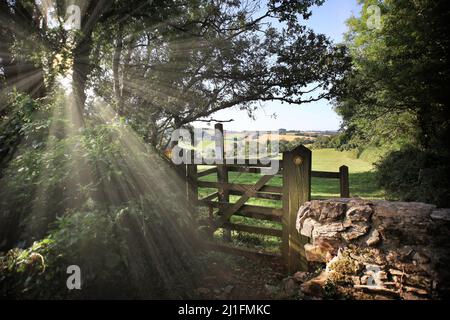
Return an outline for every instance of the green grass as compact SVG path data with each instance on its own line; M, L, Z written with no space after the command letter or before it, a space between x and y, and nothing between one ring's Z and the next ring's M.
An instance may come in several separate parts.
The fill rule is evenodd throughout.
M383 191L377 187L373 165L369 162L359 159L354 151L346 151L342 152L332 149L319 149L313 150L312 161L313 159L312 169L315 171L321 171L338 172L340 166L345 165L349 167L350 190L351 196L366 198L383 198ZM312 178L312 198L328 198L339 197L339 181L335 179ZM254 174L229 172L229 181L233 183L254 184L259 178L259 174ZM268 200L253 199L248 202L252 204L269 205L276 206L277 202ZM274 177L269 181L268 185L279 186L283 185L281 177ZM204 181L216 181L216 175L210 175L200 179ZM200 189L200 194L203 196L208 194L214 192L214 189Z
M340 166L345 165L349 167L350 192L352 197L358 197L370 199L383 199L383 192L376 184L374 168L371 162L358 158L356 151L346 151L342 152L332 149L318 149L312 151L312 167L314 171L321 171L338 172ZM312 199L322 199L339 197L339 180L334 179L312 178ZM241 233L233 233L233 241L238 245L244 243L250 244L254 247L263 247L267 250L272 251L276 251L279 245L279 238ZM250 184L254 184L259 179L260 175L256 174L229 172L229 182L233 183ZM278 223L269 222L234 216L232 216L232 222L276 228L281 228ZM262 199L250 199L247 204L277 208L281 208L282 204L281 201L268 200ZM216 189L200 188L199 193L199 197L201 198L216 191ZM282 178L277 176L269 181L268 185L277 186L282 186ZM217 181L215 173L199 179L203 181ZM230 201L235 202L240 196L231 196ZM200 166L198 170L203 170Z
M319 149L313 150L312 161L313 159L312 169L316 171L323 171L338 172L340 166L345 165L349 167L350 193L352 197L371 198L378 199L383 198L383 192L376 184L374 168L372 162L358 158L356 151L340 151L333 149ZM339 180L314 178L312 180L312 198L326 198L339 197Z
M390 150L387 148L383 148L370 146L370 147L365 148L361 153L359 157L361 159L368 162L373 163L377 162L378 161L387 154Z

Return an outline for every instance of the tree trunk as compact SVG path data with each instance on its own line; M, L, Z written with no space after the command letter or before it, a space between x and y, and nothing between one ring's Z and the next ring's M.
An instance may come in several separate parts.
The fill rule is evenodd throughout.
M430 146L430 139L432 139L432 132L430 132L430 112L429 108L426 107L428 106L420 106L417 112L417 118L419 130L418 142L420 146L423 150L428 150Z
M73 54L74 58L73 63L73 79L72 83L73 101L74 105L72 111L74 124L76 128L81 128L85 126L84 117L85 104L87 96L85 91L88 77L93 67L90 61L90 55L92 48L92 41L90 36L83 39L83 41L78 45Z
M123 116L123 97L120 82L120 77L119 73L120 61L123 49L123 29L120 25L116 39L116 44L113 59L113 69L114 89L115 97L117 105L117 113L119 116Z

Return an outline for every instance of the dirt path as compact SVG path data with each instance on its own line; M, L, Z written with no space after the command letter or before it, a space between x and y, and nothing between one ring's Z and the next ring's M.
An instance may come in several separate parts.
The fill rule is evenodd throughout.
M208 265L204 278L202 287L197 290L200 297L206 299L259 299L263 300L280 298L280 286L286 276L281 265L273 262L258 260L253 260L246 258L215 252L213 253L208 253L204 258Z

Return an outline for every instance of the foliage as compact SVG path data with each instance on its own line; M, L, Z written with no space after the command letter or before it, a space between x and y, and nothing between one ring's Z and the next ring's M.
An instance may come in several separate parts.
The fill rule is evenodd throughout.
M145 140L155 146L164 144L165 133L173 127L178 128L220 110L237 106L251 114L258 106L257 102L277 100L297 104L330 98L335 84L349 65L345 47L333 45L324 35L315 33L303 24L311 15L311 6L323 4L323 0L274 1L182 0L160 1L134 0L132 9L127 1L75 1L81 8L81 30L64 29L65 2L55 2L54 21L50 24L45 14L51 3L32 0L20 1L0 0L0 15L5 26L0 35L2 39L0 67L4 72L2 76L7 87L16 87L32 95L37 87L51 88L58 75L69 76L68 71L73 70L72 88L78 109L86 114L88 86L114 107L119 116L124 117ZM37 79L27 77L26 68L31 64L36 65L41 76ZM23 78L30 86L20 86L17 80ZM15 61L21 61L20 69L15 65ZM315 87L308 87L313 82Z
M321 149L330 148L335 149L339 148L342 144L341 140L341 136L342 135L339 134L331 136L326 135L322 135L318 137L317 138L312 145L313 150L314 149Z
M277 100L288 103L302 103L330 97L330 92L335 82L348 65L345 48L333 45L324 35L317 34L303 26L297 15L309 18L311 5L320 4L324 1L270 1L266 4L262 1L249 2L241 1L220 1L213 3L209 1L197 1L193 3L187 1L186 6L174 19L174 24L150 29L151 21L132 23L125 28L105 27L98 30L97 36L105 41L100 43L104 53L101 59L100 67L94 70L92 79L96 93L114 106L119 114L125 117L137 132L149 143L162 147L166 144L166 132L199 119L208 117L216 111L237 106L251 115L258 106L257 101ZM314 82L316 86L309 91L307 85ZM280 28L272 27L275 21ZM203 21L200 25L195 21Z
M59 260L59 257L52 255L51 251L54 246L53 240L47 238L38 242L34 242L32 246L26 249L15 248L0 256L0 295L4 298L20 299L55 298L61 297L55 290L55 288L62 288L65 284L63 271L55 266L54 263Z
M30 137L30 135L39 135L42 130L46 125L41 118L39 119L38 111L42 111L42 104L37 101L32 99L27 95L14 91L13 91L9 94L3 93L0 99L3 103L0 113L0 178L1 176L1 171L3 168L13 156L19 144L22 140Z
M301 145L303 145L310 144L313 140L308 139L304 138L297 138L291 141L283 140L281 140L279 142L279 152L281 153L292 150Z
M450 185L445 178L438 181L431 177L438 177L449 170L448 165L450 134L448 104L449 100L448 41L448 21L450 14L445 1L371 0L362 0L361 16L352 18L348 21L349 29L347 41L353 61L352 71L345 75L336 103L336 110L343 118L343 130L340 148L357 148L361 154L367 147L382 149L386 159L378 166L379 182L393 198L416 200L441 204L446 203L441 195L450 189ZM371 28L374 13L373 6L378 6L381 14L379 28ZM427 178L417 176L420 172L427 172ZM434 169L429 163L436 164ZM439 164L437 158L443 159Z
M200 271L196 264L194 251L198 250L196 230L180 179L158 154L148 147L122 122L113 119L106 124L99 124L97 118L106 117L101 113L92 116L84 130L76 130L67 113L70 104L60 92L53 101L35 106L34 102L21 95L16 96L13 102L19 110L33 109L31 120L27 118L28 112L17 112L24 121L20 127L21 143L4 170L0 182L0 204L2 211L0 218L0 242L2 250L10 250L1 259L1 267L4 272L0 288L2 296L17 298L130 298L171 298L188 297ZM84 288L80 291L68 291L65 284L67 266L76 264L82 268Z
M196 267L188 251L182 250L176 253L170 243L164 243L166 232L173 232L169 226L155 216L148 215L148 206L130 203L127 207L120 209L101 210L88 203L83 210L70 212L57 220L46 239L35 243L28 249L12 249L0 258L1 279L0 296L17 299L94 298L173 298L188 297L196 277ZM77 265L81 268L82 284L81 290L68 290L66 286L67 267L71 265ZM135 242L144 240L153 247Z
M448 178L450 175L449 158L439 153L421 150L415 147L408 147L398 151L392 152L380 161L377 165L377 179L381 187L383 187L391 198L407 201L430 202L442 207L450 207L450 201L448 196L449 190L449 185Z
M449 32L447 22L450 12L446 10L445 1L387 1L367 0L361 2L363 6L361 18L351 18L348 23L350 29L347 38L353 60L353 71L347 75L343 91L337 102L337 111L344 116L344 126L349 134L360 144L367 143L378 145L397 143L401 145L414 142L425 148L435 148L439 145L445 145L448 132L448 64L446 60L448 45L445 35ZM381 12L381 26L377 29L370 29L368 20L373 19L369 6L377 5Z

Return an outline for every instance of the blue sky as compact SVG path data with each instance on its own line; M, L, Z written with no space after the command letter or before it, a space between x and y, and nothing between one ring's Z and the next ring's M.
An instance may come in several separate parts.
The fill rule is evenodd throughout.
M335 130L339 129L341 119L333 110L331 105L326 101L320 101L315 103L295 105L282 104L278 102L266 102L255 114L257 119L253 120L247 116L247 112L234 108L220 111L213 115L213 118L223 120L234 119L234 121L224 125L226 130L277 130L281 128L296 130ZM345 21L354 14L358 16L359 10L359 6L356 0L326 0L322 6L313 8L313 14L306 24L316 32L325 34L331 38L334 42L341 42L346 29ZM205 126L205 123L201 123L200 126ZM276 113L276 119L272 116Z

